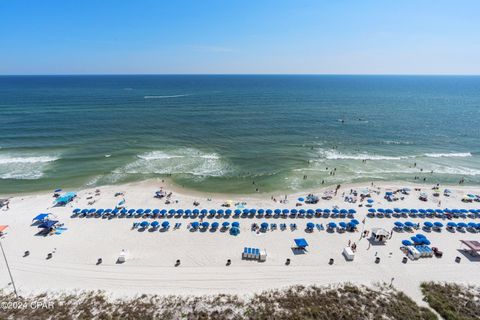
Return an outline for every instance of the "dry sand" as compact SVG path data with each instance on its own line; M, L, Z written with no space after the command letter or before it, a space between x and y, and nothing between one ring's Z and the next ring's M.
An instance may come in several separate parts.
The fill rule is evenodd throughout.
M361 239L361 230L379 226L391 231L395 220L419 222L441 220L414 218L405 219L389 218L365 218L365 224L359 224L359 232L333 233L324 231L304 232L307 221L325 225L331 221L348 221L348 219L302 218L292 219L276 218L204 219L210 221L240 221L241 234L233 237L227 232L189 232L186 225L199 219L183 218L169 218L171 229L165 232L132 230L133 222L153 219L125 218L104 219L98 218L71 218L72 208L113 208L122 198L113 196L117 192L125 192L127 208L193 208L193 200L200 201L199 208L218 209L227 199L236 202L247 202L247 208L294 208L298 196L306 196L305 192L288 196L289 204L274 203L270 197L275 196L279 199L285 195L261 194L241 196L191 192L163 184L167 190L174 190L173 204L165 205L163 201L152 197L162 184L160 179L125 185L100 187L100 196L92 196L96 203L90 207L88 197L94 195L94 189L80 191L76 200L64 207L53 207L52 193L17 196L11 198L9 211L0 210L0 224L10 225L2 241L17 288L20 293L101 289L118 296L145 293L168 294L202 294L229 293L248 294L262 290L298 284L307 285L320 285L344 282L367 284L393 281L393 285L419 301L421 297L419 283L430 280L480 284L477 274L480 266L480 261L470 260L459 251L460 239L480 241L480 233L446 231L425 233L433 244L444 252L443 258L425 258L402 264L403 255L400 249L402 239L409 239L413 234L395 232L386 245L370 246L366 238ZM480 187L452 187L453 193L451 197L434 198L428 186L408 186L429 192L429 202L418 201L418 192L412 192L405 200L389 203L382 198L385 191L407 186L400 183L384 183L376 185L382 193L372 196L376 200L374 207L395 208L437 208L439 199L443 208L480 208L480 203L462 203L461 199L465 193L480 193ZM351 188L364 189L369 184L343 186L332 200L321 200L317 205L303 205L302 208L331 208L336 205L342 208L357 210L356 220L363 221L368 209L344 202L341 195L344 191L348 193ZM68 228L61 235L37 236L38 228L30 225L32 218L42 212L49 212ZM265 222L278 224L296 222L298 230L251 232L251 224ZM244 246L261 248L267 251L267 262L243 261L241 255ZM304 237L310 244L306 253L297 255L292 251L293 238ZM350 240L358 245L355 260L347 263L342 255L342 250ZM0 265L0 288L11 289L5 263L1 258ZM122 249L128 250L128 261L117 265L116 261ZM183 223L180 229L172 230L176 222ZM462 256L461 264L454 261L456 256ZM25 250L31 251L29 257L22 257ZM53 251L53 259L46 260L46 256ZM374 263L376 255L382 259L379 264ZM174 266L176 259L182 260L179 267ZM100 256L104 262L100 265L95 265ZM336 260L332 266L328 264L330 257ZM289 266L284 265L287 258L292 259ZM226 267L226 260L231 258L232 264ZM316 194L321 195L324 190L316 190Z

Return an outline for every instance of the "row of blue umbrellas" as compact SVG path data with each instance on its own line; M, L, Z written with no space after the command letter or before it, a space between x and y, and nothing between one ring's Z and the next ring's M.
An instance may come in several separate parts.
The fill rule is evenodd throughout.
M356 227L359 223L359 221L355 219L353 219L349 222L339 222L338 225L334 222L331 222L327 224L327 227L330 229L335 229L338 227L342 228L343 229L352 229Z
M404 246L419 245L430 245L431 243L424 234L418 234L416 235L411 237L410 240L403 240L402 243Z
M357 210L353 209L276 209L242 209L244 210L237 209L233 210L229 209L224 210L222 209L209 209L211 210L203 209L168 209L170 210L162 209L120 209L83 209L77 208L73 210L73 214L105 214L109 213L114 214L164 214L183 214L187 215L194 214L228 214L226 215L234 214L238 215L243 214L313 214L326 213L349 214L355 214Z
M379 208L375 209L376 208L370 208L367 212L374 213L391 213L389 214L398 213L407 213L419 214L417 213L424 214L436 214L434 213L442 214L446 213L457 214L468 214L466 213L480 214L480 209L447 209L449 208L443 209L409 209L405 208L401 209L400 208L388 209Z

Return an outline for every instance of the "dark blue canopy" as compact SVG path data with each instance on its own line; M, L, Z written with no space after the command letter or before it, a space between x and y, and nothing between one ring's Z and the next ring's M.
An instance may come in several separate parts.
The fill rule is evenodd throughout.
M261 223L261 229L268 229L269 224L265 222Z
M391 209L387 209L386 208L385 213L389 214L393 214L395 212Z
M314 223L310 222L309 221L306 225L307 229L311 230L314 229L314 225L315 227Z
M269 209L267 209L266 211L266 215L267 214L271 215L273 212L273 210Z
M217 212L217 214L223 215L224 214L224 210L223 209L219 209Z
M160 212L160 210L159 209L155 209L151 212L154 214L159 214Z
M226 209L225 212L226 215L228 215L232 214L232 210L230 209Z
M355 219L352 219L350 222L353 224L358 225L359 223L359 221Z
M141 227L144 228L148 227L149 226L149 222L146 221L142 221L140 224Z
M240 233L240 229L237 227L232 227L230 230L230 234L235 236L239 234Z
M469 226L464 222L459 222L458 224L457 222L457 227L461 228L465 228Z
M222 225L222 227L227 228L230 224L230 223L226 221L227 222L223 222Z
M298 210L296 209L291 209L290 212L292 214L297 214L298 212Z
M196 222L196 221L192 223L192 227L196 229L197 228L199 227L199 222Z
M43 213L39 214L31 220L34 221L42 221L46 218L47 218L49 214L47 213Z
M73 210L73 214L74 212L76 214L81 212L81 209L80 208L76 208Z
M395 226L400 228L404 227L404 224L402 222L398 221L394 222L394 224Z
M328 225L329 228L333 229L337 227L336 223L332 222L331 221Z
M203 214L207 214L208 212L208 210L206 209L202 209L200 213Z
M304 209L300 209L299 212L301 214L305 214L306 212L306 210Z
M209 226L209 222L205 221L201 223L202 227L204 228L208 228Z
M434 226L439 228L443 227L443 224L440 222L434 222Z
M170 223L168 221L164 221L163 223L162 221L162 227L165 228L169 227Z
M180 209L176 210L176 213L181 215L182 213L183 215L184 211L183 209Z
M412 244L412 242L408 240L403 240L402 243L404 246L411 246Z
M316 212L312 209L308 209L307 212L309 214L313 214Z
M294 241L297 247L304 248L308 246L308 245L307 241L303 238L297 238L299 239L294 239Z
M232 228L233 227L239 228L240 226L239 222L233 222L232 224Z
M289 210L288 209L284 209L283 208L282 213L287 214L289 213Z
M354 209L349 209L348 212L350 214L356 214L356 210Z
M414 223L410 221L406 221L404 224L405 226L409 227L413 227L416 225Z
M339 226L342 228L346 228L347 226L347 224L346 223L342 221L343 222L339 222Z
M257 212L256 209L250 209L249 212L251 214L255 214Z
M377 212L376 211L376 209L372 208L368 209L368 212L373 213Z
M46 221L45 221L38 226L38 228L48 229L52 227L59 222L56 220L48 220Z
M345 209L341 209L340 212L342 214L347 214L348 212L349 211Z
M215 209L211 209L210 211L209 209L209 214L216 214L216 210Z
M153 221L151 224L152 227L155 228L159 226L159 222L157 221Z
M241 214L242 211L238 209L237 209L233 212L238 215Z
M457 226L458 225L454 222L448 222L447 225L447 227L452 228L456 228Z
M375 201L372 199L368 199L367 201L368 203L372 203Z
M276 214L280 214L282 211L279 209L275 209L274 212Z
M144 212L144 209L137 209L136 212L138 214L140 214Z
M192 213L197 215L201 212L200 211L199 209L195 209L191 212L194 212Z
M425 223L424 221L424 226L428 228L429 228L433 227L433 223L428 221L426 221Z
M213 222L211 225L212 229L217 229L219 227L219 223L217 222Z

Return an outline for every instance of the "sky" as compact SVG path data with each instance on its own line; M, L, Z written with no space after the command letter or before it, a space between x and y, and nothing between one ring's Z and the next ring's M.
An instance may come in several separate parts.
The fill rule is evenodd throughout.
M275 0L177 0L173 1L123 0L0 0L0 74L253 74L480 74L480 0L475 0Z

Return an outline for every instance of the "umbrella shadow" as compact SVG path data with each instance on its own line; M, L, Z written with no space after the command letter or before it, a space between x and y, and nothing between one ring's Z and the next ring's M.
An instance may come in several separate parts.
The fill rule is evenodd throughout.
M458 249L456 250L460 253L470 261L473 262L480 262L480 256L474 255L473 255L467 250L462 249Z
M304 248L295 247L291 247L292 253L295 255L302 255L307 253L307 250Z

